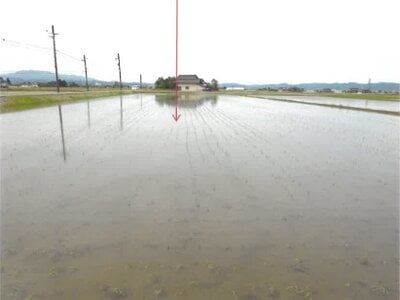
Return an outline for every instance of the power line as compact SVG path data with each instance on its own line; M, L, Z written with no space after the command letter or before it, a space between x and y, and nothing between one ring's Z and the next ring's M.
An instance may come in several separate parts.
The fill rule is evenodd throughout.
M21 48L29 50L34 50L32 49L39 50L52 51L53 49L46 47L32 44L20 42L19 41L11 40L0 37L0 41L8 45L8 46ZM64 56L79 62L81 61L81 59L67 53L63 51L57 50L56 51L56 52Z
M28 49L33 48L35 48L45 50L51 50L49 51L53 50L50 48L37 45L26 43L21 42L13 40L7 39L2 37L0 38L1 42L4 42L17 47L23 47Z
M81 59L75 57L59 50L57 50L57 54L58 53L65 56L77 61L81 62Z

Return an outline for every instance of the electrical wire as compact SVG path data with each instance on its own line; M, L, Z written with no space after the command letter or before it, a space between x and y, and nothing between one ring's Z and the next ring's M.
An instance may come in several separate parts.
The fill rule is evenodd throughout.
M17 46L23 47L28 49L35 48L44 50L48 50L51 51L52 49L48 47L45 47L37 45L27 43L23 43L18 41L6 39L2 37L0 39L1 42L9 43L7 44L13 45L19 47Z
M56 51L56 52L69 58L74 60L79 61L81 62L82 60L83 59L77 58L71 55L66 53L59 50Z
M2 37L0 37L0 42L2 42L8 45L8 46L21 48L29 50L34 50L32 49L40 50L51 51L54 49L50 48L41 46L27 43L25 43L13 40L6 39ZM74 56L59 50L56 51L56 52L64 56L74 60L77 61L81 61L83 60Z

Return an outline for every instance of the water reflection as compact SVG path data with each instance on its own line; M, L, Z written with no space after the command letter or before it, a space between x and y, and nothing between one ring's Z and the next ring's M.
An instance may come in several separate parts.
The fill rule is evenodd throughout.
M90 101L87 101L87 112L88 124L88 128L92 127L91 126L91 122L90 111Z
M398 214L399 172L397 167L399 143L397 117L300 105L245 98L235 101L230 97L205 95L199 102L182 98L182 104L197 102L185 112L185 120L177 126L170 121L167 102L145 94L136 96L116 97L106 100L59 106L59 118L54 107L2 116L2 235L1 239L2 267L1 298L8 299L206 299L345 299L398 299ZM65 159L68 140L68 165L59 160L60 131Z
M196 109L207 103L211 103L214 107L218 100L218 95L208 94L185 94L183 93L179 95L179 107L189 109ZM155 101L161 106L167 105L175 107L175 96L171 95L164 95L155 95Z
M123 98L121 94L120 99L120 130L123 131Z
M63 124L62 111L61 105L58 105L59 115L60 126L61 134L62 143L63 157L64 161L66 161L66 149L65 145L64 130Z
M58 105L58 111L60 127L60 133L61 137L62 145L63 160L66 161L67 159L66 139L65 138L65 130L63 114L62 105ZM124 130L124 107L123 98L122 94L119 98L119 112L120 110L119 117L119 130L122 131ZM91 109L91 105L89 100L86 104L87 118L87 128L90 129L92 125ZM142 108L142 95L141 97L141 110ZM81 106L80 111L82 108ZM68 133L68 128L67 131Z

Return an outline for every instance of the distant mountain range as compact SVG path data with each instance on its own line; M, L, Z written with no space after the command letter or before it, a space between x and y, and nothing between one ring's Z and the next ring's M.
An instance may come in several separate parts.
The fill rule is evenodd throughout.
M294 87L298 87L307 90L320 90L324 89L343 90L348 90L352 88L364 89L368 89L369 85L367 83L347 82L345 83L312 83L290 84L286 83L274 84L246 84L248 85L237 83L219 83L220 87L242 87L246 89L265 89L269 88L273 89ZM0 74L4 79L9 78L12 83L17 84L32 82L30 83L43 83L53 81L55 81L55 76L53 72L33 70L24 70L11 73ZM376 83L371 83L371 89L392 92L400 91L400 84L393 82L380 82ZM60 74L59 78L70 83L74 82L81 85L85 85L85 77L83 76ZM93 78L88 78L89 84L102 86L109 85L113 85L115 81L104 81ZM138 82L124 82L125 85L138 85ZM153 86L153 83L143 83L143 86Z
M324 89L341 90L343 91L353 89L351 88L364 89L369 89L368 83L347 82L345 83L312 83L290 84L286 83L274 84L260 84L244 85L236 83L226 83L218 84L222 87L243 87L246 89L274 89L296 87L302 88L305 90L320 90ZM396 92L400 91L400 84L392 82L379 82L375 83L371 83L371 90L379 91Z
M4 79L9 78L13 84L32 83L44 83L48 82L55 81L55 75L53 72L33 70L22 70L17 72L1 74L0 75ZM84 76L73 75L63 74L59 74L59 79L64 80L69 83L73 82L81 85L85 85L86 81ZM109 85L113 85L115 81L104 81L93 78L88 77L88 81L90 85L97 85L102 86ZM138 82L122 82L126 85L132 85L139 84ZM148 85L147 83L143 85Z

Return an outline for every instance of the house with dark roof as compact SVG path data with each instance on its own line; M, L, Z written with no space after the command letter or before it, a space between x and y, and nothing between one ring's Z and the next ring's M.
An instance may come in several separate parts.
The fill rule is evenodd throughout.
M181 91L202 91L206 89L207 83L196 75L179 75L178 78L178 89Z

